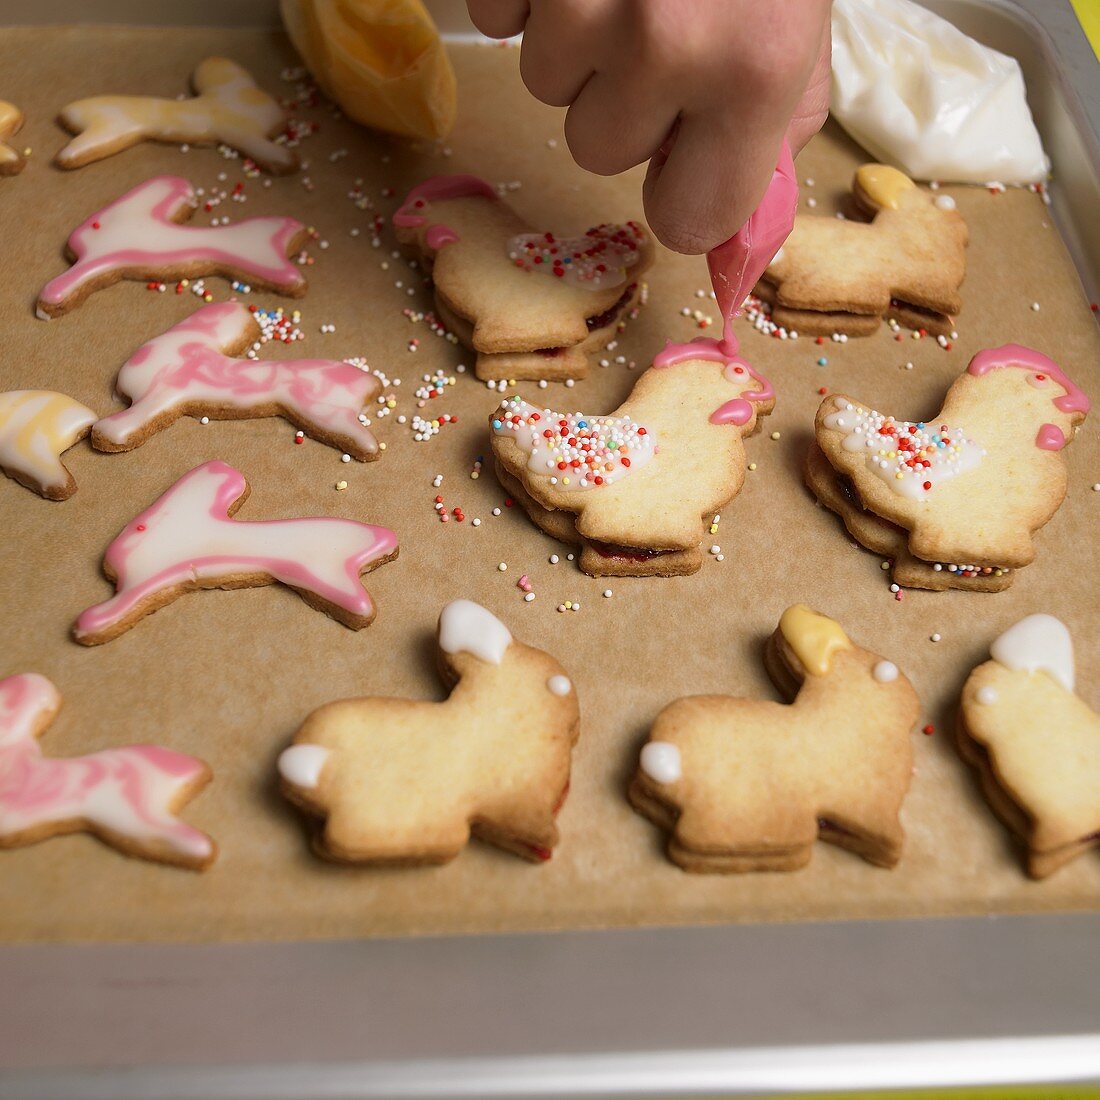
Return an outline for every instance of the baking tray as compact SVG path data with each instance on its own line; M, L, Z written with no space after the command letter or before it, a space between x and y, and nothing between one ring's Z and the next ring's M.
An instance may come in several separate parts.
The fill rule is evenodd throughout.
M841 1086L928 1083L934 1059L943 1069L939 1082L1087 1078L1096 1072L1094 969L1097 918L1090 915L962 921L827 924L420 940L208 947L63 947L8 949L0 957L17 1016L0 1048L6 1064L35 1070L3 1084L31 1095L202 1095L554 1095L582 1085L591 1095L672 1093L830 1084ZM1056 190L1055 213L1069 236L1088 208L1060 156L1084 155L1096 144L1068 87L1052 71L1051 42L1015 5L942 4L943 10L965 29L1017 54L1045 90L1035 112L1066 187ZM1031 1037L1006 1049L956 1045L1008 1036ZM118 1075L110 1068L138 1063L175 1070ZM290 1072L258 1066L312 1060L326 1064ZM148 23L151 12L115 7L114 16ZM98 1075L63 1075L72 1066L98 1066ZM210 22L217 17L191 5L189 17ZM608 1052L648 1055L616 1060Z

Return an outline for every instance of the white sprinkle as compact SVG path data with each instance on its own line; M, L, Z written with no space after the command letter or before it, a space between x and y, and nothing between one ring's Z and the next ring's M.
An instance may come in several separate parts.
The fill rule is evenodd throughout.
M559 560L559 556L555 554L551 554L549 557L549 564L558 564Z
M1031 309L1036 312L1040 311L1040 302L1033 302L1031 305Z
M351 461L351 455L346 453L341 455L341 460L343 463L347 463Z
M507 571L507 564L504 562L500 562L498 565L498 571L503 572Z
M892 593L896 593L900 591L900 587L897 583L892 583L889 589Z
M535 592L528 592L523 597L525 602L532 602L535 598Z
M472 526L477 527L481 526L481 522L480 518L474 518L472 521Z
M201 424L205 425L209 424L210 421L208 416L204 416L199 419Z
M613 590L609 589L605 589L603 592L603 598L611 598L613 595Z
M935 631L930 637L930 641L934 643L938 643L941 639L941 634Z
M498 507L494 507L492 510L492 516L501 516L501 509Z
M721 549L719 545L713 544L710 548L709 552L713 555L717 555L721 553Z

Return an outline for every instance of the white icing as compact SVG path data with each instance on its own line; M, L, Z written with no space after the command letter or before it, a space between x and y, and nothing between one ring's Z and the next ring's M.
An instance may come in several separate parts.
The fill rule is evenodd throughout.
M278 770L283 779L296 786L305 789L315 789L318 785L322 769L330 754L330 749L317 745L304 743L291 746L282 752L277 761Z
M984 705L993 705L998 701L999 697L998 692L992 686L984 686L977 691L976 698L978 703Z
M896 493L909 499L921 501L928 500L938 484L970 471L979 465L986 453L982 447L958 428L945 425L900 421L838 398L835 402L836 410L824 417L824 427L843 433L842 447L845 451L864 454L867 467Z
M680 779L682 774L681 755L678 746L668 742L654 741L646 744L641 751L640 765L644 773L655 781L661 783L673 783Z
M553 694L560 696L566 696L572 691L572 684L568 677L561 675L553 675L547 682L547 688Z
M93 411L64 394L40 390L16 390L0 394L0 467L20 474L33 481L42 489L58 489L68 485L69 477L60 460L61 454L76 442L97 417Z
M1047 175L1046 157L1028 106L1024 80L1018 61L967 36L943 17L910 0L835 0L832 9L832 115L875 159L900 166L911 178L979 183L991 180L1030 184Z
M897 667L894 663L887 660L882 660L875 665L872 671L873 678L880 683L889 683L895 681L899 675L899 671Z
M439 644L444 653L451 654L466 652L490 664L499 665L513 639L509 631L494 615L483 607L469 600L459 599L446 605L441 614L439 624Z
M1073 645L1068 629L1059 619L1047 614L1033 614L1021 620L1000 635L993 643L990 650L992 658L1005 667L1017 671L1043 671L1050 675L1070 692L1074 692L1075 680Z
M562 413L532 405L518 396L504 399L490 423L496 436L508 435L527 456L528 471L552 478L552 483L561 491L591 490L610 485L648 462L657 452L657 439L651 430L626 416L591 416L581 413Z

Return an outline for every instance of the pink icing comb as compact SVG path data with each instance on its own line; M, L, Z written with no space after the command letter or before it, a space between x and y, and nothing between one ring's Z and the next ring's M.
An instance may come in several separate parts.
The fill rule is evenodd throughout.
M161 176L145 181L85 220L70 235L66 249L75 261L68 271L49 282L40 293L36 309L37 317L47 320L73 308L94 291L124 279L163 280L213 275L246 280L256 285L295 297L305 293L305 280L299 268L286 257L304 242L307 227L290 217L270 216L250 218L228 225L206 227L183 224L193 213L198 202L191 184L181 177Z
M398 555L397 538L390 529L339 518L322 517L246 522L231 518L250 492L244 476L222 461L212 461L192 469L135 519L110 544L104 558L104 572L117 584L114 597L81 613L73 629L74 640L86 645L102 644L131 628L139 619L189 591L205 588L259 587L279 582L292 588L309 603L353 629L362 629L374 619L375 608L359 577Z

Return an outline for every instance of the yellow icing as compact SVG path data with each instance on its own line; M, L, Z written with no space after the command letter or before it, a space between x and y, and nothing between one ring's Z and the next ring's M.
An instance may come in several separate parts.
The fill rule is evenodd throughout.
M856 184L871 203L880 208L898 209L900 197L904 192L916 188L914 182L902 172L890 166L879 164L865 164L858 169L856 175Z
M836 651L851 648L851 642L837 623L802 604L797 604L788 608L782 615L779 626L781 634L807 672L812 675L823 676L829 672L832 656Z
M20 130L24 120L23 113L12 103L0 100L0 163L9 164L22 160L21 154L4 143Z
M48 391L29 390L0 393L0 466L14 467L31 474L44 484L51 484L59 474L59 458L95 419L94 412L66 395Z
M268 139L285 125L286 113L275 100L256 85L247 70L225 58L211 57L200 63L192 77L197 95L181 100L145 96L103 95L69 103L61 112L62 121L77 134L58 157L63 167L84 159L97 159L118 150L120 141L129 144L147 137L163 140L202 143L223 142L263 164L286 169L295 163L294 154L287 148Z
M374 128L429 139L445 137L453 127L456 111L456 87L454 73L433 20L420 0L280 0L283 20L293 43L322 89L355 121Z

